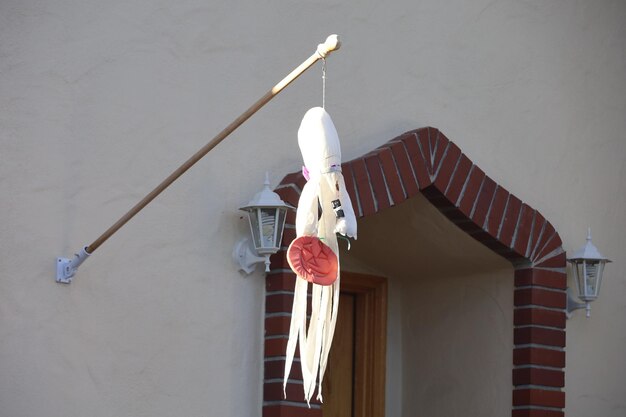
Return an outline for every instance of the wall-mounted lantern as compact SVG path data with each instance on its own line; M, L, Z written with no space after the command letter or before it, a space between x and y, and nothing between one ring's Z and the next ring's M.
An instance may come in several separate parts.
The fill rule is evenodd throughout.
M591 238L591 231L589 228L586 244L581 248L575 252L567 260L571 263L578 290L578 297L583 303L576 302L568 291L568 299L567 312L569 318L575 309L586 308L586 317L590 317L590 303L598 297L605 264L612 261L604 257L592 243Z
M271 190L268 175L266 174L264 188L254 196L248 204L239 209L247 213L252 237L253 249L250 244L249 238L242 238L236 245L233 253L233 257L239 268L248 274L252 273L256 263L265 262L265 272L269 272L270 260L270 255L277 253L280 249L287 211L295 208L282 200L279 195Z

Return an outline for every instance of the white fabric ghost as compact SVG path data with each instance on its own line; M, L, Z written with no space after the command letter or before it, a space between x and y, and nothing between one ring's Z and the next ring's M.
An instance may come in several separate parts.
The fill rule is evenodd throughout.
M333 123L328 113L322 107L315 107L306 112L298 131L298 141L304 161L305 177L308 172L308 181L303 189L299 200L296 217L296 238L303 236L316 236L338 256L337 233L356 239L357 226L355 214L345 185L341 170L341 155L339 139ZM308 329L306 316L308 281L299 276L296 280L289 339L287 347L284 380L285 389L293 361L297 340L299 344L305 398L308 403L315 392L316 381L318 386L318 400L322 401L322 384L336 323L340 290L339 268L337 268L337 278L332 284L327 286L312 283L312 311ZM321 206L321 217L317 208Z

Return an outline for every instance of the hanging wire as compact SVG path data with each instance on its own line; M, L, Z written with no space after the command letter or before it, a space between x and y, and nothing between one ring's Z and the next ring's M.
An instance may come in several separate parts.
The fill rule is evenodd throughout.
M326 59L322 57L322 108L326 109L325 108L326 90Z

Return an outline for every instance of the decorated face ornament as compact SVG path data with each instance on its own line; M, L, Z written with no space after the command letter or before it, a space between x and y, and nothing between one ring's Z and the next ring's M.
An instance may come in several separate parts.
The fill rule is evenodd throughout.
M296 238L288 249L287 258L292 270L297 274L289 338L287 347L284 380L285 390L295 352L297 341L299 345L305 398L309 402L318 385L317 399L322 401L322 384L337 318L340 284L337 233L356 239L357 229L355 214L342 176L340 143L333 123L328 113L321 106L308 110L301 123L298 133L298 141L304 161L303 173L308 180L301 193L296 214ZM307 294L309 281L312 283L311 316L307 327Z
M312 236L300 236L292 242L288 250L287 260L292 270L296 273L298 277L305 279L311 283L322 285L331 285L336 281L338 274L338 261L337 257L330 247L322 242L319 238Z

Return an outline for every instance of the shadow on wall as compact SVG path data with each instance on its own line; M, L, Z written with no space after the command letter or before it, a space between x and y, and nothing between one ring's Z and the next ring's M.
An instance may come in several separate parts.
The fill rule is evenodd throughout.
M510 262L475 240L464 231L458 228L423 196L419 194L398 205L375 215L359 219L358 241L353 242L349 251L342 245L342 264L348 269L360 270L392 277L409 276L417 280L432 276L443 277L465 275L473 275L496 270L508 270L512 275L513 269Z

